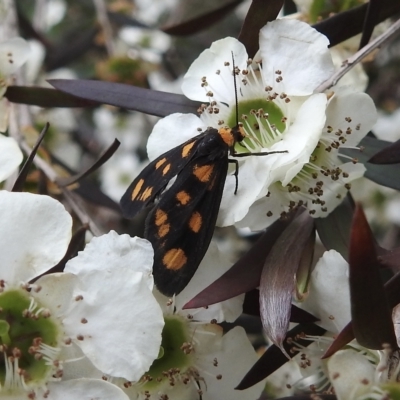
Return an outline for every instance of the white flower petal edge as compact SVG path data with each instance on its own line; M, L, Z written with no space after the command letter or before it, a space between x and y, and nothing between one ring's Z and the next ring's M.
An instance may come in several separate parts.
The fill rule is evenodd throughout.
M123 391L113 384L100 380L81 378L83 379L77 379L48 384L49 393L45 398L49 400L94 400L92 399L101 400L129 400L129 398Z
M335 391L338 400L351 400L356 399L369 392L374 382L375 376L375 369L365 356L353 350L340 350L330 357L327 363L327 367L329 372L329 377Z
M67 333L93 363L96 368L110 375L136 381L148 370L154 360L158 355L161 343L161 334L164 324L162 311L152 293L153 282L149 272L149 266L153 256L152 248L142 239L130 239L127 235L117 236L114 231L93 240L95 245L88 247L88 254L81 252L74 260L67 263L65 272L75 271L80 280L79 285L73 293L73 298L78 299L66 313L63 323ZM103 257L106 264L99 261Z
M2 253L2 261L1 278L13 284L18 284L22 281L26 282L43 273L58 263L64 256L71 238L72 218L66 211L63 205L50 197L26 193L13 193L5 191L0 191L0 236L2 245L4 249Z
M207 380L207 389L203 395L204 400L212 400L221 398L233 400L254 399L258 398L265 384L264 380L245 390L238 391L234 389L258 359L258 358L243 328L237 326L221 337L219 348L213 350L208 354L204 354L198 357L198 366L206 370L207 366L211 364L213 359L218 359L218 365L215 369L215 374ZM222 376L222 379L217 379L218 374Z
M24 39L17 37L0 43L0 97L4 95L8 83L7 78L12 74L26 62L29 56L30 50L30 46Z
M78 256L70 260L66 265L65 272L70 272L81 277L93 270L102 270L115 269L123 267L131 267L133 271L142 273L147 279L149 289L152 290L154 285L154 281L152 273L153 261L154 252L150 242L144 239L137 237L131 237L127 234L119 235L114 231L110 231L108 234L93 238L86 246L83 252L79 252Z
M260 30L260 51L263 62L262 71L265 81L270 82L275 81L276 75L276 70L280 70L282 79L277 86L281 91L293 96L294 95L300 96L309 95L334 72L334 68L330 53L328 48L329 42L327 38L319 33L314 29L310 29L309 24L295 20L285 20L272 21Z
M175 307L180 315L192 315L196 321L210 322L212 320L216 320L216 322L233 322L239 317L242 312L242 307L244 299L244 295L240 295L225 301L211 305L206 308L196 309L182 310L182 307L190 300L231 268L232 264L219 250L217 246L212 242L205 256L195 274L187 286L175 299Z
M63 321L66 332L77 345L81 347L86 356L92 361L95 367L112 376L122 377L131 381L137 381L148 369L158 355L161 343L161 334L164 323L163 315L159 306L148 286L145 276L141 273L133 272L131 268L120 267L116 270L93 270L82 277L80 287L74 291L73 296L77 300L68 311Z
M23 155L17 143L14 138L6 137L0 134L0 181L7 179L18 167L21 163L23 159Z
M157 122L148 140L147 147L148 156L151 161L166 152L177 146L182 144L186 141L201 133L198 129L203 131L207 128L202 120L193 114L187 114L175 113L164 118Z
M311 275L311 278L308 297L302 302L296 304L301 308L309 312L321 320L317 323L329 332L338 333L351 321L350 306L350 296L348 278L348 264L340 254L334 250L330 250L325 252L316 265Z
M235 65L241 69L246 67L248 58L246 50L243 44L233 37L228 37L212 43L211 47L202 52L198 58L194 61L185 75L182 85L182 91L188 98L199 101L208 102L210 97L206 94L211 87L215 96L220 102L230 103L234 102L233 77L231 74L225 74L225 78L222 85L217 73L227 60L232 61L232 51ZM204 72L212 71L207 80L208 85L201 87L199 84L199 78L206 74Z

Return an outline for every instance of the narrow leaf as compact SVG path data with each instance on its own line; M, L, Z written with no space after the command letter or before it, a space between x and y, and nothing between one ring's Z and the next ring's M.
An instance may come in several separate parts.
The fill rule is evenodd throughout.
M373 155L382 150L392 143L374 138L374 137L367 136L361 141L360 146L362 146L362 151L351 149L343 149L342 153L357 159L364 164L367 170L365 174L365 177L381 185L395 189L400 191L400 180L396 178L400 175L400 164L389 164L385 165L381 164L373 164L368 162Z
M35 87L13 86L9 86L4 96L11 102L15 103L40 106L45 108L60 107L92 107L97 105L98 103L73 96L69 94L56 90L47 88Z
M314 224L313 220L308 213L304 212L291 223L279 237L269 253L265 262L261 277L260 286L260 306L261 318L265 332L272 342L284 351L282 345L289 326L290 318L291 303L295 285L295 278L304 250L307 246L310 236L313 234Z
M256 384L264 379L274 372L286 363L288 359L277 346L273 345L272 344L253 366L235 389L240 390L244 390ZM306 335L315 336L322 336L326 331L322 328L314 324L300 324L288 332L287 336L283 343L284 348L286 353L293 357L298 353L299 347L295 344L297 343L301 346L308 347L313 341L301 339Z
M400 163L400 140L397 141L389 145L371 157L368 161L369 163L376 164L391 164Z
M313 26L316 30L328 37L331 47L336 45L362 32L365 16L367 12L368 4L362 4L362 5L334 15L333 16L315 24ZM378 22L381 22L399 12L400 12L400 3L392 0L380 0L381 4L381 12L378 18Z
M369 226L361 207L357 204L352 225L350 241L349 262L349 278L351 301L352 323L355 336L357 340L361 345L370 349L382 349L384 344L390 345L393 349L397 347L397 343L394 331L391 315L391 310L381 281L375 248L375 242Z
M162 31L171 35L181 36L190 35L198 32L210 27L224 17L230 12L233 11L236 6L242 2L242 0L231 0L230 2L221 4L216 3L209 3L213 4L214 8L204 13L204 9L205 3L201 11L202 11L201 15L186 20L172 25L166 26L161 28Z
M347 344L355 338L351 321L337 336L334 341L325 353L323 358L328 358ZM400 273L398 273L388 281L384 284L385 292L391 309L400 303Z
M200 103L195 102L188 99L182 95L164 92L132 86L126 84L89 80L72 80L55 79L47 81L52 85L59 90L78 97L103 104L108 104L127 109L134 110L156 116L163 117L176 112L187 113L196 113Z
M276 19L283 5L284 1L282 0L253 0L244 21L238 40L245 45L245 47L250 58L253 58L259 47L259 33L261 28L268 22Z
M260 305L259 296L259 289L255 289L245 294L245 299L243 305L243 313L246 314L260 317L260 312L259 303ZM290 322L297 323L309 323L316 322L319 320L308 312L292 304L291 307Z
M333 249L340 253L348 261L348 248L349 244L351 223L354 211L354 201L349 192L348 194L342 203L332 212L326 218L316 218L315 223L318 234L324 246L328 250Z
M46 123L39 136L31 152L25 162L13 186L12 191L15 192L22 192L27 177L30 169L32 165L37 152L49 128L49 123Z

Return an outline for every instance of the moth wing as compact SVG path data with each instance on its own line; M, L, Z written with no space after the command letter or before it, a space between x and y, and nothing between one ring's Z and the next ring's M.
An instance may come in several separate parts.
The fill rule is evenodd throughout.
M145 236L152 244L155 252L153 271L157 288L167 296L180 293L189 282L203 258L209 246L214 230L219 210L228 168L228 153L211 161L208 156L194 157L179 174L176 180L169 190L165 192L157 205L150 213L146 222L146 229Z
M207 130L201 134L196 136L182 144L161 155L144 168L142 172L138 175L130 185L120 200L120 205L124 217L128 218L132 218L142 209L147 205L153 202L156 198L166 186L170 180L180 172L192 158L196 154L196 149L203 136L207 134Z

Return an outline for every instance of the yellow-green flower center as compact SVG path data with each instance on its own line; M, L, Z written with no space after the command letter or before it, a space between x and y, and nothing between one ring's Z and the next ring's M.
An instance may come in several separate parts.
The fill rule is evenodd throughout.
M283 112L274 102L261 99L253 99L239 102L239 123L242 123L248 137L241 143L249 148L246 150L242 145L236 145L235 150L239 153L246 152L255 147L263 147L267 148L276 142L280 138L280 133L284 132L286 125L286 121ZM234 110L228 118L227 125L232 127L236 125L236 110Z
M159 358L154 361L150 369L142 379L145 383L143 387L144 390L150 390L164 382L172 383L177 375L181 376L193 363L193 349L186 321L178 316L165 316L165 325L162 332L162 341L161 345L162 349L159 354Z
M28 292L21 290L10 290L0 294L0 349L2 356L0 359L0 385L5 389L11 390L15 389L16 382L10 382L11 376L18 374L25 383L35 382L39 383L46 379L53 366L48 364L49 360L44 349L57 348L58 344L59 332L57 325L49 318L49 314L42 309L40 309L36 303L32 302ZM32 307L33 303L36 307Z

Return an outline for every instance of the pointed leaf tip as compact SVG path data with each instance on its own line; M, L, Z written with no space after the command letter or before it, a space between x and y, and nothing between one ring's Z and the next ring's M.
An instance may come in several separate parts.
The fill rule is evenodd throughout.
M355 213L353 219L351 231L349 253L349 277L351 301L352 323L353 328L356 339L361 345L370 349L382 349L385 345L389 345L393 348L397 348L397 343L394 331L391 315L391 309L389 305L379 271L379 264L377 260L376 247L375 241L364 213L360 205L356 205Z

